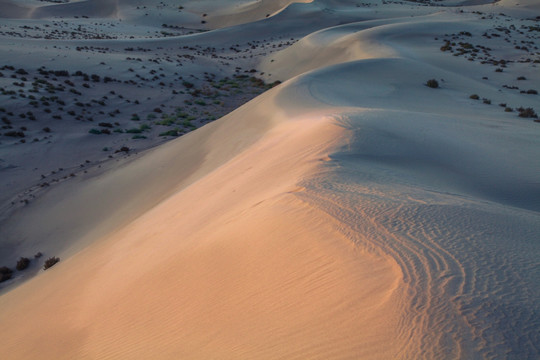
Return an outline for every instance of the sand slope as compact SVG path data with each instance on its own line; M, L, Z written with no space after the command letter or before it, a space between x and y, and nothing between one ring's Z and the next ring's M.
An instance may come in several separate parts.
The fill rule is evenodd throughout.
M5 358L115 359L119 358L206 359L533 359L539 356L540 328L539 252L540 212L540 148L537 137L539 123L504 110L505 106L539 106L539 98L504 86L526 73L528 87L540 81L535 63L519 60L538 55L506 46L503 38L481 39L504 19L477 20L484 14L421 10L412 17L395 17L406 8L389 4L389 19L372 12L372 20L321 29L281 52L269 55L260 66L269 78L288 80L222 119L93 177L51 190L15 218L9 230L24 235L18 250L30 249L37 243L62 256L61 263L0 295L0 329L4 335L1 349ZM492 66L441 51L445 36L467 31L467 41L497 45L494 55L516 60L497 73ZM349 2L317 1L303 7L305 17L353 7ZM257 37L267 25L299 10L289 8L271 19L255 23ZM240 33L252 25L243 25L213 34ZM501 12L498 4L473 8ZM428 79L438 79L439 89L424 85ZM195 38L212 38L212 31ZM478 93L484 101L469 98Z
M397 318L391 316L383 322L365 311L351 317L351 309L382 309L389 314L394 313L390 301L401 274L392 259L366 254L358 257L359 251L339 231L339 223L298 199L297 193L304 190L296 185L305 174L324 159L342 130L328 116L314 114L300 118L272 116L273 127L256 142L237 155L234 148L226 152L229 160L183 190L173 195L136 221L70 258L61 265L70 270L50 272L3 296L2 302L11 314L2 314L2 325L14 330L18 321L15 299L26 297L25 291L42 293L20 308L28 317L46 321L36 313L54 313L58 299L47 295L53 282L60 285L69 305L60 319L61 327L53 319L46 341L52 345L39 351L47 356L104 358L125 355L169 357L252 357L275 358L278 348L282 358L324 358L373 352L392 339ZM209 132L202 138L211 148L224 150L236 126L230 123L239 119L236 114L219 123L228 133ZM10 343L5 343L5 350L15 358L24 355L29 348L21 346L15 333ZM253 104L271 113L273 97L268 96L262 104ZM23 342L37 340L44 328L38 327L36 333L25 336ZM70 333L70 349L59 348L57 342L67 337ZM296 226L299 218L314 225L308 228ZM215 162L210 151L201 168ZM369 331L364 340L358 343L358 336ZM140 341L141 336L151 336L153 341ZM117 304L104 311L103 304ZM393 350L388 348L380 356L391 354ZM192 159L181 162L186 168ZM169 336L158 335L165 329Z

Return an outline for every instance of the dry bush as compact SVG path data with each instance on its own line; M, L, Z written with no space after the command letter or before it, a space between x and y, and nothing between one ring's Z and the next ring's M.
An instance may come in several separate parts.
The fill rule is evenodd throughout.
M431 79L426 82L426 86L427 86L431 88L438 88L439 86L439 84L435 79Z
M46 270L51 267L53 266L61 260L57 257L52 257L48 259L47 259L44 264L43 267L44 270Z
M1 267L0 268L0 282L2 282L10 279L13 271L9 268L5 266Z
M31 260L25 257L22 257L17 261L16 268L19 271L26 269L29 265Z
M534 109L529 107L527 108L526 108L521 107L517 109L519 113L519 117L526 118L537 118L538 116L534 110Z

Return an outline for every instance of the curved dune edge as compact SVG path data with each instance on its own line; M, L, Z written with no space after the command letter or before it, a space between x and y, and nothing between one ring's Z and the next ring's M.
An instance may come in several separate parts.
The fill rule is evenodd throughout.
M243 24L263 19L274 15L294 3L310 3L314 0L280 0L276 1L260 0L258 1L253 1L246 4L235 6L230 6L226 9L211 14L208 18L208 23L209 27L214 29Z
M386 358L396 353L400 343L395 341L397 286L400 281L400 270L390 259L365 252L351 243L339 230L339 223L329 219L327 215L299 200L297 182L324 158L342 131L330 118L314 115L308 118L279 124L247 150L186 189L174 195L134 222L67 260L56 268L3 296L2 328L11 334L3 344L3 353L12 358L40 356L62 358L114 358L120 356L171 358L345 358L349 357ZM24 312L26 320L21 323L20 317Z
M194 20L204 14L205 26L211 29L215 29L248 23L267 18L276 14L294 3L310 3L314 0L275 0L241 1L236 0L217 4L211 1L193 2L184 3L187 7L183 13L176 14L177 19L182 19L193 25L200 21ZM135 7L144 6L144 2L129 0L88 0L63 3L46 3L42 5L17 4L14 0L0 0L1 11L0 18L39 19L58 17L88 16L98 18L130 18L129 14Z
M1 351L6 358L119 358L342 359L382 359L497 358L499 353L518 358L534 358L538 353L540 318L538 258L539 209L537 124L476 103L467 97L474 92L498 102L518 103L519 95L501 93L460 63L438 62L444 55L435 47L429 52L423 47L424 29L434 25L422 17L403 24L398 20L346 25L315 33L275 56L281 64L290 64L286 78L324 67L289 81L220 120L87 182L44 195L13 227L25 230L25 238L37 239L61 252L62 263L0 297L0 329L4 335ZM435 18L449 32L476 26L473 22L449 22ZM332 52L349 47L353 50L333 65ZM446 79L437 90L423 85L428 78ZM60 218L59 229L41 234ZM79 239L68 247L66 239ZM117 211L108 214L111 203Z

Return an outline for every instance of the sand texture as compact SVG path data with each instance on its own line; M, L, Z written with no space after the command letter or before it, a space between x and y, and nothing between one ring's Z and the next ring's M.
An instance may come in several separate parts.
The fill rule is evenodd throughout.
M540 120L540 8L535 0L394 2L334 0L294 1L184 1L180 10L176 2L108 1L86 0L54 4L27 0L0 0L0 63L4 127L0 132L0 264L14 269L11 279L0 283L0 359L536 359L540 357ZM31 78L46 75L27 53L40 54L47 69L87 70L100 76L98 81L67 77L82 94L64 92L66 103L33 107L35 118L16 116L27 109ZM29 269L14 271L17 258L32 257ZM57 255L61 262L43 271L43 260ZM9 131L25 131L23 139L5 134ZM36 87L36 98L52 87ZM73 33L52 32L57 27L73 29ZM74 120L63 113L76 108ZM76 101L90 103L78 110ZM119 81L100 81L114 75ZM37 130L46 125L54 131Z

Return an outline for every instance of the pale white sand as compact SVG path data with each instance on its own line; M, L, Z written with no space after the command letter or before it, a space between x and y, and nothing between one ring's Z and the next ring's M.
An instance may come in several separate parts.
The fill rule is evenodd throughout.
M536 1L467 2L445 1L446 5L472 5L444 8L403 2L383 5L372 0L359 7L352 1L319 0L308 3L239 1L213 8L213 1L186 3L186 19L208 13L206 26L221 28L207 33L144 41L144 46L156 49L177 43L215 45L302 38L274 50L258 48L243 64L255 67L269 80L286 81L221 119L166 144L132 156L102 162L102 167L43 191L30 204L10 213L2 228L4 254L43 252L61 257L61 262L48 271L19 272L0 289L0 324L3 358L116 359L120 358L195 359L536 359L540 353L540 283L538 235L540 231L540 124L502 108L532 107L540 112L540 97L519 90L540 89L539 32L528 31L540 14ZM490 48L474 57L510 61L504 68L440 50L446 39ZM136 14L133 1L116 7L117 13ZM155 9L147 25L166 15L166 9ZM108 46L122 49L129 40L107 40ZM432 77L440 82L437 90L424 85ZM191 65L190 70L212 65L212 61ZM133 15L126 30L140 19ZM23 48L33 42L20 39Z

